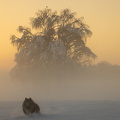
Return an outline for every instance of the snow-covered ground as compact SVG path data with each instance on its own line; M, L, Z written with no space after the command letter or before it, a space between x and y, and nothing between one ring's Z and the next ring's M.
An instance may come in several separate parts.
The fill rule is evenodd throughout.
M4 102L0 102L0 120L120 120L120 101L37 101L41 108L41 111L42 115L35 115L28 117L23 114L22 109L22 101L16 102L10 102L2 101Z

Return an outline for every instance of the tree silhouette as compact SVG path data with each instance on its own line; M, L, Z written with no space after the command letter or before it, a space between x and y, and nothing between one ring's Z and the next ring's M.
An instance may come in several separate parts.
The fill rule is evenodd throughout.
M58 15L57 11L53 11L50 9L47 8L47 6L44 10L40 10L36 13L36 17L33 17L29 20L31 21L32 29L36 30L36 33L32 33L30 28L28 28L21 26L18 27L18 32L23 34L20 38L19 38L14 35L11 38L11 44L17 47L17 52L15 56L15 59L16 65L11 72L15 74L20 73L25 73L25 71L34 70L32 69L47 70L52 68L61 67L66 65L75 64L84 65L90 63L92 58L93 59L97 57L96 56L86 45L87 38L91 36L92 32L89 30L89 26L88 26L83 22L82 18L77 18L75 17L75 13L73 13L68 9L66 9L62 10Z

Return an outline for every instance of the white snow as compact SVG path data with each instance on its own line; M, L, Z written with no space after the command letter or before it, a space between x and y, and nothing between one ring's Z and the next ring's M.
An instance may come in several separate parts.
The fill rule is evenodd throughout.
M29 116L29 117L24 115L22 111L22 101L17 102L17 101L6 102L4 101L2 102L0 102L0 120L120 120L120 101L37 101L37 102L41 108L41 111L42 115L35 115Z

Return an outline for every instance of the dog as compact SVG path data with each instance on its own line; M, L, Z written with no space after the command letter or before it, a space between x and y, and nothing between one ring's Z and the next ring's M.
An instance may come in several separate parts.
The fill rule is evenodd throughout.
M23 112L27 115L29 115L35 113L40 113L40 107L37 105L39 104L37 104L30 98L25 98L25 99L22 105Z

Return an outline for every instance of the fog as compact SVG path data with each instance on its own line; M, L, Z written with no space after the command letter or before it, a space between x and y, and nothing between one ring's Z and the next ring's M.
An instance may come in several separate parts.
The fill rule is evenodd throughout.
M67 77L59 76L59 78L54 79L48 78L50 79L43 79L39 78L39 81L36 81L35 79L23 81L11 79L9 72L11 72L8 70L1 70L0 73L0 92L1 98L0 96L0 101L19 101L24 100L25 97L31 97L36 100L120 100L119 92L120 90L120 74L119 76L120 70L120 66L102 67L101 68L97 66L98 67L91 67L85 71L84 71L77 75L75 74L67 74Z

